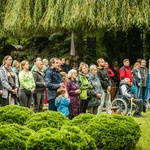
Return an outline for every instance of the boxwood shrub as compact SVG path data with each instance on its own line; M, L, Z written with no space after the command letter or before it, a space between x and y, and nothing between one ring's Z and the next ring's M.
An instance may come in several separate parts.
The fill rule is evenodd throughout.
M79 129L78 127L74 126L65 126L60 130L51 128L51 127L39 130L34 135L30 136L27 142L27 150L36 150L34 149L41 150L96 150L97 148L94 139Z
M82 114L84 113L80 114L74 118L73 117L73 121L72 119L68 124L68 125L72 125L80 127L81 125L82 128L87 125L87 124L91 119L95 117L95 115L88 113Z
M38 113L37 113L33 115L29 118L30 119L26 121L25 124L27 127L33 129L35 131L37 131L41 129L42 128L49 127L56 128L60 129L62 125L63 125L69 121L69 119L62 114L58 112L52 111L44 111L46 112Z
M34 132L34 131L26 127L20 126L22 125L14 124L10 124L6 125L6 124L4 125L0 125L0 149L3 150L26 150L26 142L29 136L35 133Z
M141 133L140 127L139 126L134 120L132 117L123 116L115 115L109 115L111 116L105 115L99 115L90 120L86 126L81 127L81 129L90 135L95 139L96 144L98 148L106 150L133 150L140 137Z
M28 108L15 105L6 105L8 106L0 107L0 122L1 124L16 123L22 125L23 125L26 120L33 114L35 113Z

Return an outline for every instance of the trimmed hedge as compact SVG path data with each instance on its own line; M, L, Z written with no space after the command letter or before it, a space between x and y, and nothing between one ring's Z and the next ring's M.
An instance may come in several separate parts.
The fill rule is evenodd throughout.
M34 131L26 127L22 127L21 125L15 124L10 124L6 125L0 125L0 149L3 150L26 150L26 142L29 136L35 133L34 132Z
M15 105L6 105L8 106L0 107L0 123L3 124L7 124L16 123L22 125L23 125L26 120L33 114L35 113L28 108Z
M135 147L141 135L141 131L139 126L134 120L132 117L121 116L117 115L109 115L111 116L105 115L99 115L90 120L86 126L87 127L83 126L83 128L80 126L83 131L92 136L95 140L97 147L101 149L101 148L107 150L133 150Z
M42 129L36 132L34 135L30 136L27 142L27 150L36 150L34 149L43 150L64 150L96 150L97 148L94 139L82 131L77 127L73 126L65 126L59 131L58 129L48 128Z
M27 127L33 129L35 131L37 131L41 129L42 128L50 127L55 128L56 128L60 129L62 125L63 125L69 121L69 119L62 114L58 112L52 111L44 111L46 112L38 113L37 113L33 115L29 118L30 119L26 121L25 124Z
M70 121L69 124L69 125L73 125L76 126L76 124L79 128L81 126L83 129L85 125L86 126L91 119L95 117L95 115L88 113L84 113L86 114L83 113L81 114L80 114L77 116L73 118L74 119Z

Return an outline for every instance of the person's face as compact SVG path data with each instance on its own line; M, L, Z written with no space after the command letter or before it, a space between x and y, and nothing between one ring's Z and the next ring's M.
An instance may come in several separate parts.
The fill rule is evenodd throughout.
M66 60L66 65L70 65L70 61L68 60Z
M124 64L124 66L129 67L130 66L130 62L129 61L125 61Z
M104 67L105 67L105 63L104 59L103 59L99 61L99 66Z
M41 70L43 66L43 65L42 61L39 61L37 65L37 68Z
M135 69L139 70L140 68L140 64L137 64L135 67Z
M114 66L117 66L118 65L118 61L114 61Z
M96 67L94 68L93 69L91 72L92 75L96 75L97 73L97 68Z
M11 66L13 59L12 61L12 57L8 57L7 61L6 59L6 64L9 66Z
M85 66L83 66L82 69L82 73L85 74L88 72L88 68Z
M141 61L141 66L146 66L146 61L144 60Z
M76 79L77 75L77 72L73 72L71 75L72 80L73 79Z
M46 60L43 65L48 66L48 60Z
M65 64L65 59L63 58L62 57L61 64Z
M27 61L23 67L23 69L28 70L29 68L29 63Z
M107 65L109 64L105 62L105 68L108 68L109 65Z
M60 65L60 60L55 59L54 63L52 64L52 68L59 69Z

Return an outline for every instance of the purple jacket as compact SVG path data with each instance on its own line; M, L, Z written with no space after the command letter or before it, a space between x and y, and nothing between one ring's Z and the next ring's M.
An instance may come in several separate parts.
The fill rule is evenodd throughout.
M78 88L79 90L79 86L77 81L73 81L69 79L67 82L67 86L65 87L67 87L67 91L70 99L70 106L69 107L70 115L75 116L77 116L79 113L80 104L79 106L80 102L79 94L75 94L77 93L75 92Z

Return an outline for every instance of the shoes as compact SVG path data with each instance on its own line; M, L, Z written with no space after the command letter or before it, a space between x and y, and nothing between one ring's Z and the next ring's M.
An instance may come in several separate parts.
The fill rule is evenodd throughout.
M143 112L146 112L146 107L147 106L143 105Z
M135 113L134 112L133 117L143 118L145 117L141 114L139 113Z

